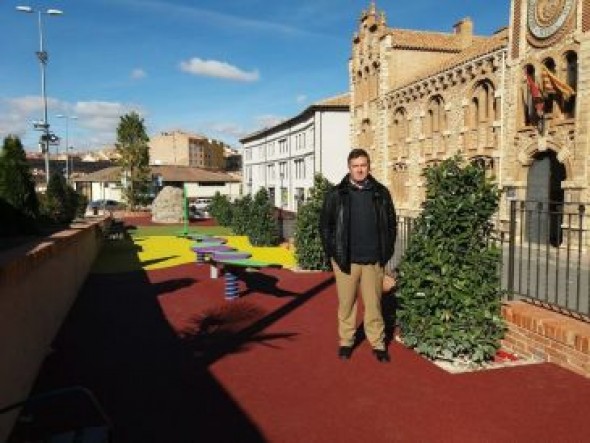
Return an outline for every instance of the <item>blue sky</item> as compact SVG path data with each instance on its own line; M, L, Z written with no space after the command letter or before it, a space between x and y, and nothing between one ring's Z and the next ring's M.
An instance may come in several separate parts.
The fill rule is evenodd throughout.
M43 16L45 48L49 54L47 73L48 119L54 132L65 138L65 119L55 118L59 114L77 116L69 121L69 144L77 150L97 149L115 141L119 116L134 110L142 114L149 135L174 128L218 138L238 148L242 136L297 114L314 102L348 91L347 63L350 55L352 38L362 11L368 7L369 0L38 0L0 0L0 27L3 37L0 49L0 138L12 132L20 135L27 149L36 150L39 133L32 129L32 122L42 118L40 68L35 53L39 46L37 15L17 12L16 5L26 5L43 10L54 8L64 11L63 16ZM488 35L509 22L509 0L390 0L376 2L377 8L385 11L389 27L450 32L454 23L466 16L473 18L476 34Z

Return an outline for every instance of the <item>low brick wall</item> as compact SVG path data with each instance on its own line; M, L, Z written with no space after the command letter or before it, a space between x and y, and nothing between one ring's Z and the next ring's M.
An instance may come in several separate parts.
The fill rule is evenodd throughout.
M507 323L508 331L501 345L504 349L526 358L533 358L553 363L590 378L590 352L589 348L590 336L590 323L585 322L545 308L520 301L513 301L505 304L502 309L502 313Z
M27 397L43 360L50 351L51 343L75 299L101 247L105 220L98 219L91 222L72 225L70 229L62 231L37 242L29 243L0 253L0 407L19 401ZM0 441L5 441L13 426L17 411L13 413L0 415Z

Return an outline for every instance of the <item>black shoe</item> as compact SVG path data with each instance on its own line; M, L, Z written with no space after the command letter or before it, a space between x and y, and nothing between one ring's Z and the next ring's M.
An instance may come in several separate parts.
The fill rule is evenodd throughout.
M340 346L339 349L338 353L338 357L343 360L350 360L353 349L351 346Z
M391 361L390 356L387 350L379 350L375 349L374 348L373 353L378 362L387 363Z

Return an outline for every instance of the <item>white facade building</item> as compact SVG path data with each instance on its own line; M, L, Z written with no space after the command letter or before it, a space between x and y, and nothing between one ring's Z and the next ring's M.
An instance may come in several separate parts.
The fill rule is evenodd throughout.
M300 203L308 197L308 193L313 184L315 174L320 173L332 183L338 183L347 172L347 156L350 149L350 109L349 94L343 94L311 105L298 115L274 126L246 136L240 140L242 147L243 172L242 176L244 193L254 194L262 187L267 189L276 207L296 212Z

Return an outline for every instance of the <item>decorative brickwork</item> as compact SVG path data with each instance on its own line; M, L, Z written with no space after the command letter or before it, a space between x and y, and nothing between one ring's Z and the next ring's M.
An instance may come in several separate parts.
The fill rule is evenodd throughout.
M369 45L374 39L373 28L365 26L363 20L354 39L350 67L354 112L351 118L354 144L368 149L375 161L374 175L390 187L399 215L415 216L425 197L423 169L458 152L468 160L484 164L501 188L514 188L516 199L524 199L527 194L528 172L536 157L550 150L565 168L566 178L561 184L566 202L589 201L590 183L585 172L590 166L590 148L588 131L590 78L587 74L590 57L587 40L576 35L576 24L581 22L583 31L590 31L590 0L537 1L511 0L512 10L511 27L489 36L474 36L471 20L462 20L451 34L388 28L384 20L379 23L379 45ZM523 313L510 303L504 310L510 326L504 347L527 356L536 356L590 376L590 359L588 351L590 322L582 334L572 327L568 317L528 305L525 324L520 323ZM575 108L565 109L562 102L552 101L553 109L548 108L542 134L539 128L526 122L528 85L523 74L525 66L534 67L539 78L543 63L553 61L556 75L564 81L575 81ZM358 84L369 60L378 61L380 81L376 99ZM506 224L508 210L507 199L502 199L498 220L501 227ZM526 14L526 4L533 5L545 13L529 20ZM435 109L430 104L438 96L441 104ZM534 316L528 309L541 309Z
M504 349L526 358L532 358L553 363L590 378L590 323L563 315L538 306L523 302L510 302L503 306L502 313L508 326L508 330L502 345Z
M520 37L519 39L521 24L521 0L514 0L513 6L514 10L514 18L512 32L512 55L511 53L513 59L517 59L519 56L519 47Z

